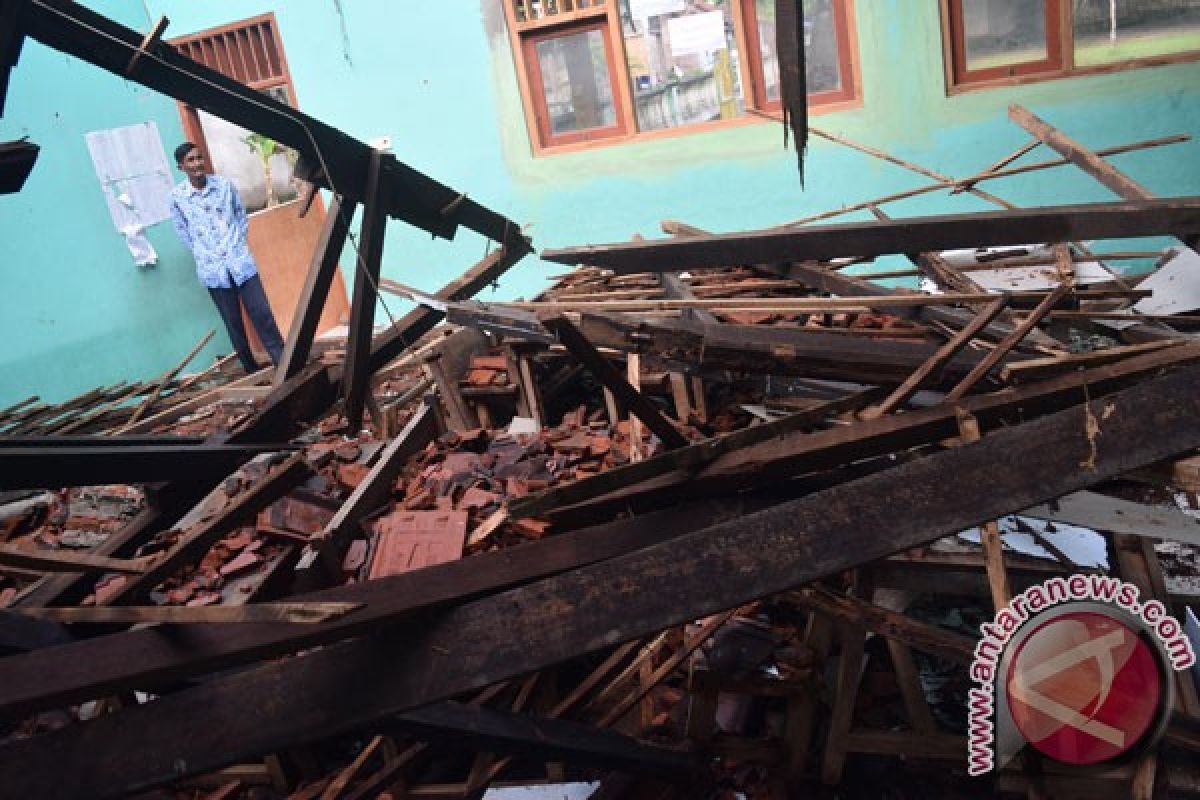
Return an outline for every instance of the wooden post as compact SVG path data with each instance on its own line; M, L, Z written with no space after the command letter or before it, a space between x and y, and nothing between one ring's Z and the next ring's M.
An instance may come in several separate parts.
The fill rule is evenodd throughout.
M335 195L326 216L300 296L280 361L276 368L274 379L275 388L296 375L306 365L324 306L338 266L338 261L343 249L356 206L353 201L343 201L342 196Z
M387 217L385 199L382 195L383 158L392 158L373 149L369 166L360 241L359 262L356 266L355 281L349 329L343 389L345 400L345 412L350 431L357 432L361 427L365 396L369 389L369 363L372 347L372 334Z

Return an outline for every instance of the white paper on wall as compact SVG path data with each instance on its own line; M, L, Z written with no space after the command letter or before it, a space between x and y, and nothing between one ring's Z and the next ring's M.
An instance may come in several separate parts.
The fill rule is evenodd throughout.
M718 51L726 47L724 15L720 10L670 18L667 22L669 42L672 54L676 56Z
M149 243L140 233L149 227L169 218L168 205L173 179L157 126L154 121L85 134L85 140L116 231L125 236L137 264L155 263L157 257Z
M630 15L636 19L646 19L650 17L679 12L686 10L685 0L630 0Z

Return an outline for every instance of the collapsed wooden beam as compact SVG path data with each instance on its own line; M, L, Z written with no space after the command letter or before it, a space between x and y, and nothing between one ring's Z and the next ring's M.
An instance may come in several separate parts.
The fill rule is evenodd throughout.
M260 133L303 154L309 179L348 199L361 202L366 192L366 177L373 148L339 130L198 63L170 48L140 51L143 35L70 0L0 0L0 19L5 23L0 33L8 34L8 28L124 78L132 54L142 52L137 68L129 79L252 131ZM516 224L401 162L392 160L383 171L381 197L388 214L443 238L452 238L460 224L502 243L520 237Z
M394 161L394 157L375 150L371 156L364 202L354 286L343 379L344 411L351 432L360 430L363 412L370 389L369 380L371 372L369 364L385 237L387 218L381 195L383 165Z
M125 606L121 607L95 606L31 609L20 612L30 617L64 623L120 624L127 625L148 623L193 624L264 623L319 624L358 609L362 605L353 603L321 603L281 602L277 603L201 606Z
M111 443L107 445L81 446L37 446L0 448L0 489L53 488L121 483L126 484L149 483L166 480L176 480L184 482L201 481L227 475L239 465L257 453L291 449L290 445L215 444L185 445L125 445Z
M945 250L955 248L1021 244L1033 241L1068 241L1200 232L1200 197L1188 197L1137 203L1106 203L969 214L946 215L728 234L670 240L595 245L542 251L541 259L560 263L602 266L621 274L671 271L743 264L759 264Z
M301 742L362 728L389 715L475 689L786 590L1097 483L1200 445L1200 366L1149 380L1106 398L991 433L980 442L931 455L834 488L727 521L630 554L466 604L432 620L421 620L385 636L367 637L219 679L88 723L0 747L0 781L15 796L54 798L79 796L112 797ZM1084 433L1086 415L1104 419L1100 433L1091 439ZM60 779L64 762L73 765L70 785Z
M300 372L308 361L312 345L338 266L338 260L342 253L356 205L353 201L343 201L340 196L335 196L326 215L320 235L316 244L306 280L297 302L297 307L280 361L275 370L274 383L277 387Z

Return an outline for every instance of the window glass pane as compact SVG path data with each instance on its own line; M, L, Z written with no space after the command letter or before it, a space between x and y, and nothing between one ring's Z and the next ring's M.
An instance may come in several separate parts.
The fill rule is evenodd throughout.
M962 0L966 63L967 70L972 71L1047 59L1047 49L1045 0Z
M833 0L804 0L806 86L809 95L842 89L841 65ZM771 102L779 101L779 73L776 46L775 0L757 0L755 5L766 97Z
M1078 67L1187 51L1200 50L1200 0L1074 0L1074 44L1075 61Z
M598 29L542 40L535 45L542 76L543 89L552 135L609 127L617 122L603 34Z
M630 83L633 91L638 128L643 131L668 128L739 116L744 108L730 0L621 0L621 14Z

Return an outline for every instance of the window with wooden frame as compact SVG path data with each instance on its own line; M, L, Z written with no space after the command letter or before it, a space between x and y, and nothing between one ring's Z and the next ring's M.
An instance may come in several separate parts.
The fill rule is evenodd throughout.
M528 125L536 152L600 142L610 142L686 129L704 129L745 120L748 110L776 111L780 108L778 62L775 53L774 0L504 0ZM853 26L853 0L804 0L810 106L852 103L859 97Z
M296 157L289 150L234 124L185 104L180 104L185 132L201 149L211 167L230 178L238 189L247 211L254 211L294 199L298 193L292 173ZM258 90L287 105L295 106L295 94L274 13L262 15L175 39L168 42L186 56L232 79Z
M941 0L947 81L950 91L973 86L1003 85L1200 58L1200 0L978 0Z

